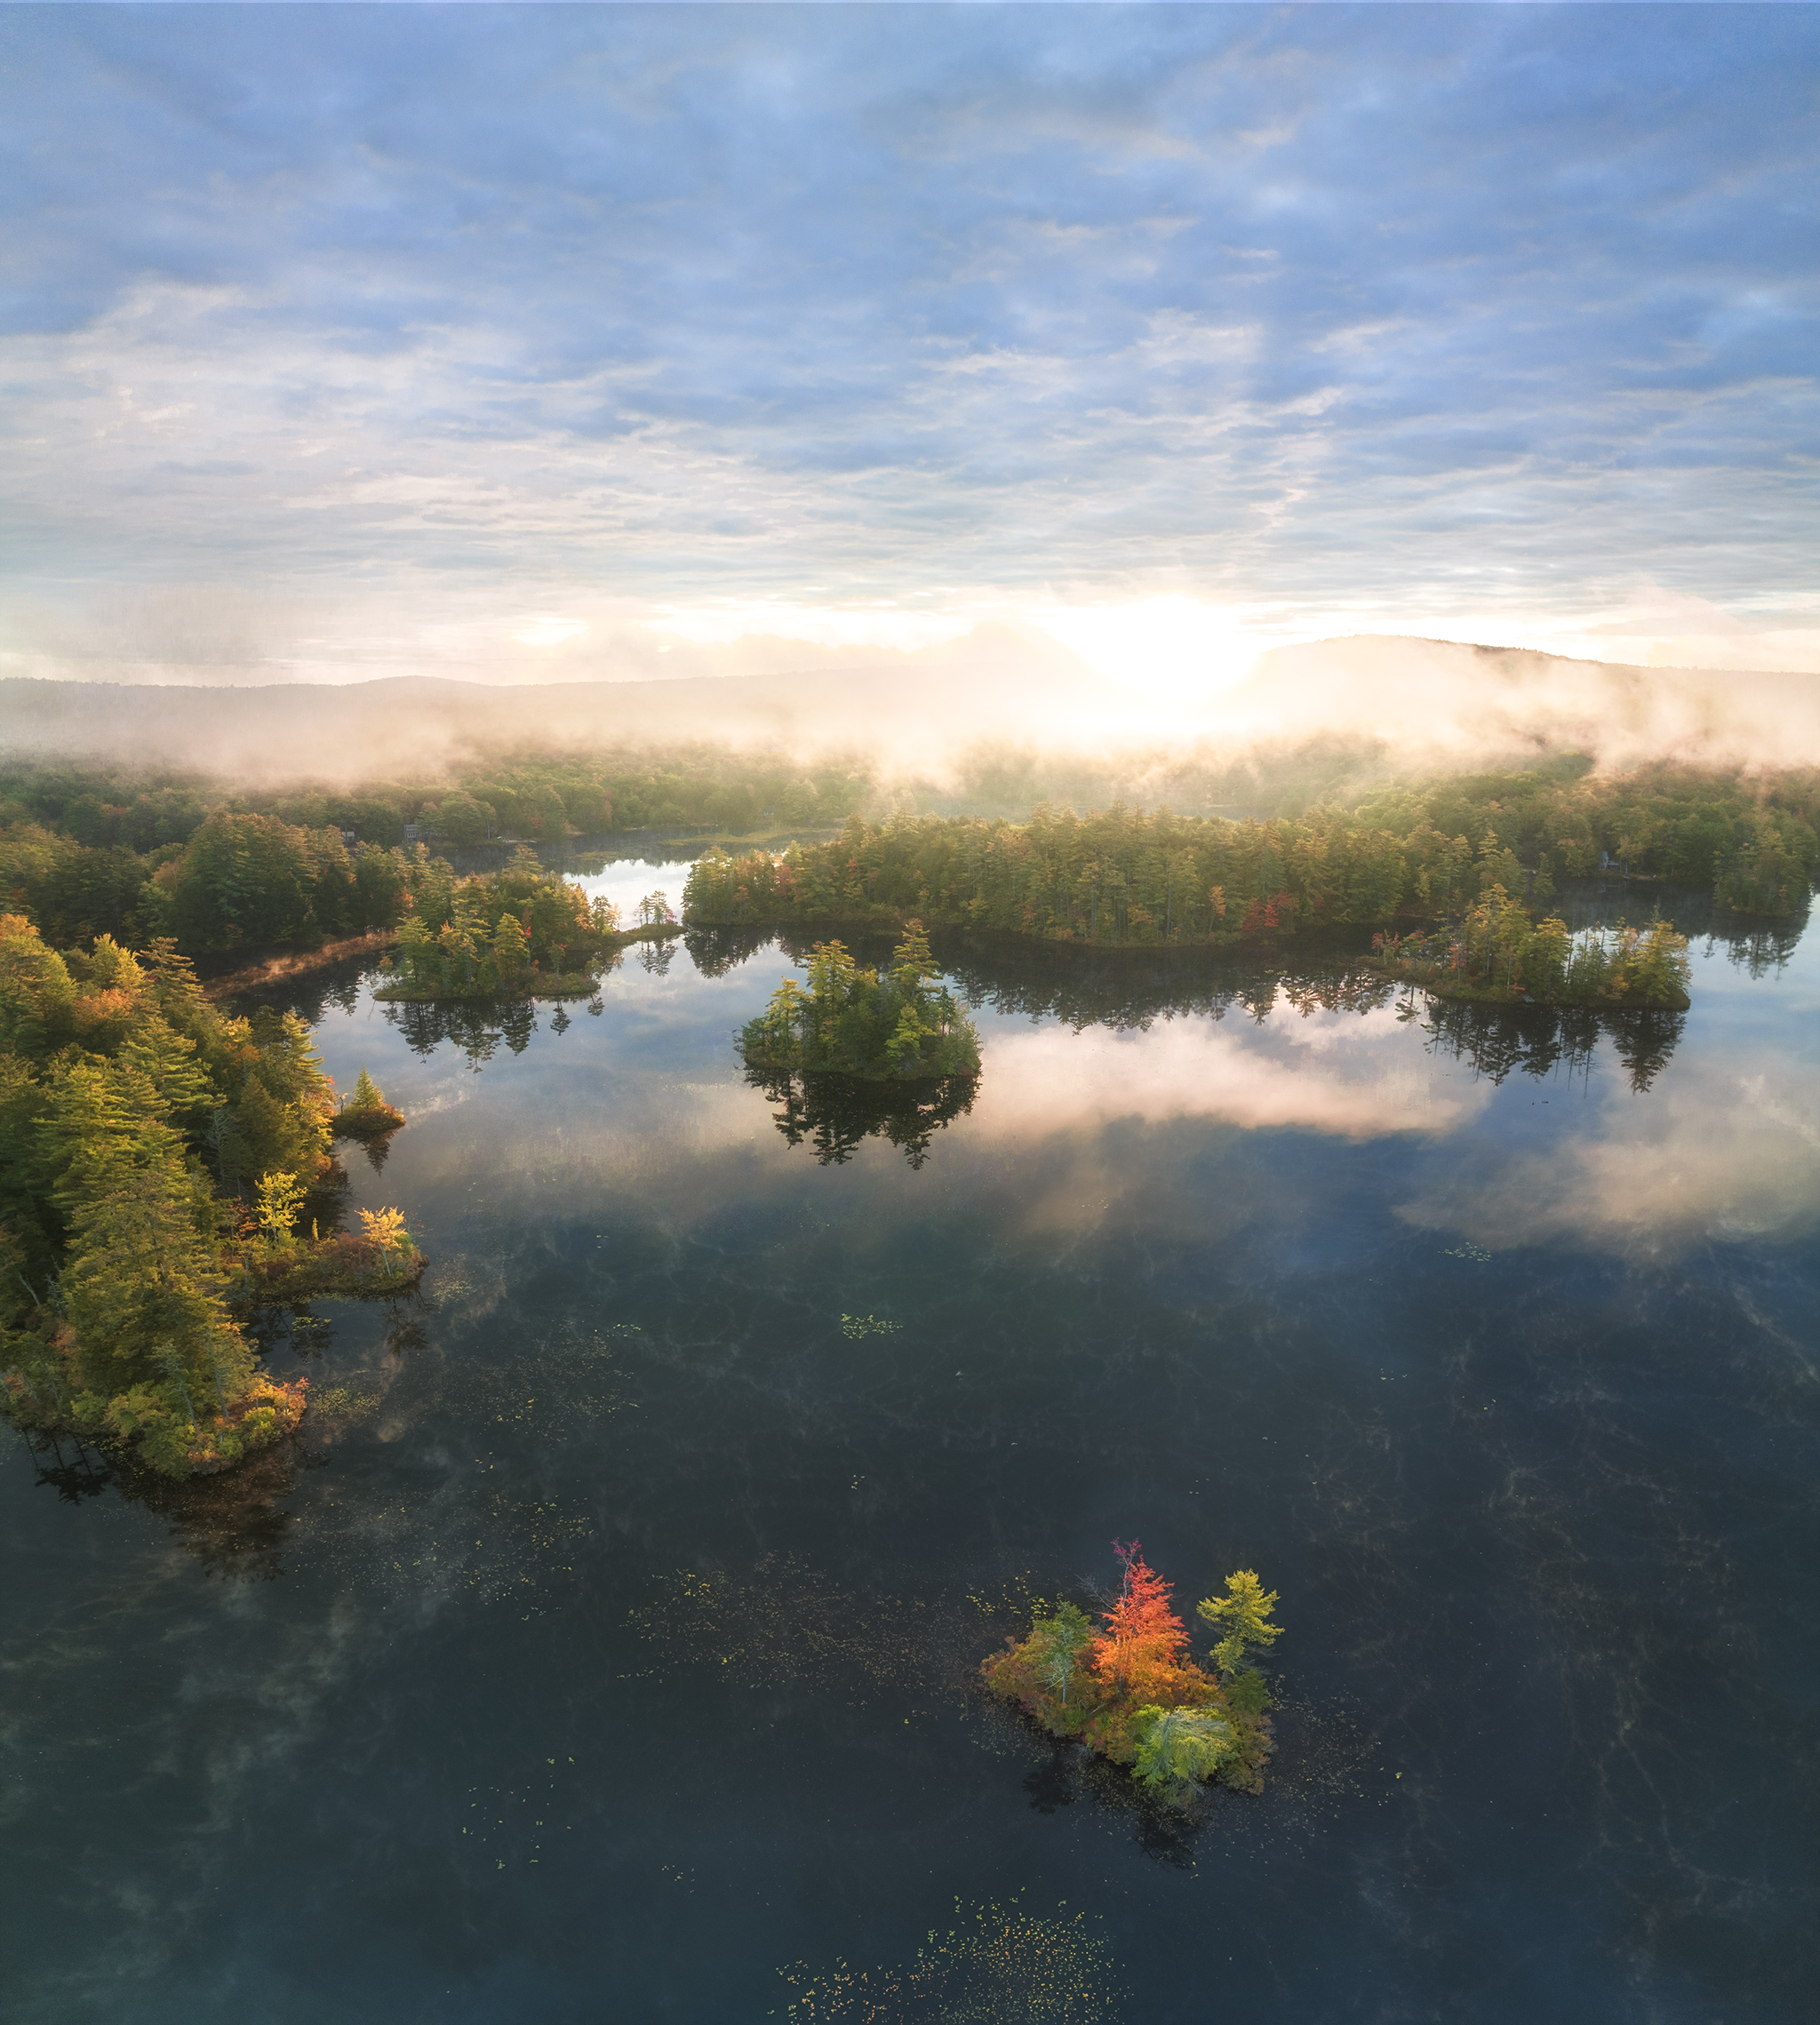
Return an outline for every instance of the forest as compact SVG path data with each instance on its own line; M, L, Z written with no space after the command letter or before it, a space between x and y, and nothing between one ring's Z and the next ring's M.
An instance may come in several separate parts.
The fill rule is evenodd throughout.
M1401 917L1436 920L1464 911L1496 888L1533 907L1554 896L1559 877L1590 873L1609 861L1632 875L1712 883L1716 902L1734 912L1783 914L1806 905L1819 849L1811 823L1787 809L1748 799L1736 782L1731 814L1690 802L1684 812L1634 820L1640 782L1555 781L1528 775L1449 780L1384 794L1353 806L1322 805L1299 817L1228 819L1115 805L1089 815L1043 804L1023 825L981 817L892 816L879 823L852 817L832 840L734 856L712 849L696 862L684 911L691 923L834 921L890 926L910 916L1086 945L1139 946L1227 940L1328 925L1385 925Z
M1529 868L1490 832L1477 849L1423 825L1405 838L1337 815L1295 823L1153 816L1117 808L1086 817L1041 809L1026 826L977 819L899 817L872 826L855 817L829 842L732 856L712 848L693 864L683 909L690 927L841 921L884 929L911 918L1090 948L1224 947L1302 930L1453 917L1446 933L1425 938L1378 934L1373 946L1380 965L1443 996L1686 1009L1687 941L1660 920L1642 932L1575 938L1557 914L1534 922L1531 911L1555 890L1546 862Z
M466 847L494 839L557 846L571 835L812 838L863 816L869 829L914 815L1053 823L1095 809L1154 824L1229 817L1257 835L1249 883L1211 878L1183 904L1238 928L1255 899L1262 917L1285 894L1304 917L1316 892L1352 919L1373 920L1387 883L1441 899L1479 889L1486 867L1509 891L1544 900L1555 880L1608 868L1711 891L1723 907L1769 917L1800 909L1820 863L1820 773L1809 768L1763 774L1661 765L1607 776L1575 754L1509 769L1415 780L1400 775L1392 754L1369 742L1321 738L1234 755L1207 749L1075 756L987 744L960 753L941 779L890 774L870 755L815 761L701 745L654 752L507 754L442 777L254 790L243 782L14 759L0 769L0 903L29 916L57 943L105 932L131 945L168 933L190 954L392 926L398 873L389 855L410 840ZM1175 916L1174 880L1134 905ZM1134 903L1113 889L1098 901L1116 913ZM1345 865L1314 865L1323 846ZM1205 894L1224 886L1225 912Z
M307 1381L278 1384L259 1371L245 1325L260 1306L328 1291L365 1296L408 1288L424 1264L397 1210L363 1211L359 1235L340 1228L346 1176L331 1152L337 1136L378 1141L403 1122L365 1074L340 1108L299 1018L265 1011L229 1017L211 1004L168 937L134 953L103 934L84 949L54 950L27 919L0 915L0 1406L16 1423L44 1434L71 1433L169 1479L222 1469L280 1439L304 1413Z

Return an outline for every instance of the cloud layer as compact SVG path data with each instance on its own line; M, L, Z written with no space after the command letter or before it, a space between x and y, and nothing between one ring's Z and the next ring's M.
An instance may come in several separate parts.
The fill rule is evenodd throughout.
M1707 632L1776 635L1758 661L1801 666L1815 636L1815 76L1820 23L1809 9L733 8L189 9L5 12L4 464L13 650L76 661L149 585L267 661L350 665L536 655L532 622L744 601L930 612L1176 594L1243 608L1265 634L1473 614L1481 633L1692 601Z

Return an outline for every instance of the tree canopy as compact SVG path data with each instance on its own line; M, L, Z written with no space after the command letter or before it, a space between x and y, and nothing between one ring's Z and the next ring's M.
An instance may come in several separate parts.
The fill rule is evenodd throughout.
M302 1023L291 1014L228 1017L209 1003L168 938L134 954L102 934L86 949L53 950L22 916L0 915L0 1406L22 1426L109 1443L169 1477L222 1467L278 1438L304 1411L303 1386L275 1383L260 1372L234 1311L234 1296L272 1261L297 1257L300 1205L327 1175L333 1096Z

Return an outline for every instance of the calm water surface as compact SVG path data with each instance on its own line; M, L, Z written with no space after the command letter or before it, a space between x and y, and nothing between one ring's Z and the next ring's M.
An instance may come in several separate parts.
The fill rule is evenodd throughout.
M350 977L315 1001L321 1052L343 1088L364 1063L411 1119L379 1170L354 1152L350 1205L399 1204L434 1263L421 1300L271 1319L271 1361L312 1376L307 1439L254 1470L148 1503L76 1455L4 1448L7 2008L21 2021L355 2021L846 2019L1730 2021L1811 2017L1816 1973L1816 1355L1820 972L1811 937L1790 949L1705 947L1680 1035L1608 1034L1546 1066L1531 1030L1321 1005L1273 969L1159 968L953 949L954 971L982 1001L983 1081L918 1168L881 1138L836 1166L786 1142L729 1044L790 965L778 945L704 942L627 961L590 1008L454 1022L390 1016ZM1187 1605L1247 1566L1281 1592L1279 1751L1270 1787L1184 1829L980 1702L970 1681L1033 1594L1087 1596L1134 1533Z

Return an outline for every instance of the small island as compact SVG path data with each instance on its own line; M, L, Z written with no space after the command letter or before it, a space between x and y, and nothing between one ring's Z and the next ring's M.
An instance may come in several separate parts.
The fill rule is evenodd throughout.
M1687 939L1659 917L1641 930L1625 927L1575 937L1558 914L1533 922L1524 904L1494 883L1475 907L1438 930L1424 934L1380 933L1373 937L1371 963L1381 972L1418 985L1435 998L1484 1003L1580 1006L1600 1009L1688 1010L1690 972Z
M351 1094L343 1099L331 1121L331 1136L363 1143L387 1137L407 1123L403 1114L386 1101L383 1094L363 1064Z
M1254 1571L1240 1571L1226 1577L1226 1596L1202 1599L1197 1614L1224 1633L1214 1649L1212 1675L1185 1656L1190 1633L1170 1606L1171 1586L1146 1565L1138 1542L1113 1543L1124 1569L1121 1588L1097 1631L1087 1614L1068 1601L1036 1613L1029 1637L982 1662L982 1674L991 1693L1018 1705L1039 1727L1058 1739L1078 1740L1114 1763L1125 1765L1149 1795L1174 1807L1189 1806L1209 1780L1251 1793L1263 1790L1263 1765L1271 1753L1270 1694L1263 1674L1241 1663L1250 1647L1267 1650L1283 1629L1271 1622L1276 1594L1264 1591Z
M930 1080L976 1075L979 1067L978 1037L971 1022L946 988L932 982L938 975L922 922L906 921L888 968L862 969L838 939L815 945L807 963L809 991L789 978L778 988L765 1011L744 1026L738 1043L747 1069L771 1077L796 1072L839 1075L867 1080Z
M598 988L602 966L629 941L675 932L673 925L657 923L622 932L616 906L603 898L591 901L581 887L547 870L531 849L521 845L501 872L458 878L442 860L420 865L412 910L398 929L396 955L383 961L375 999L387 1002L501 998L591 998Z

